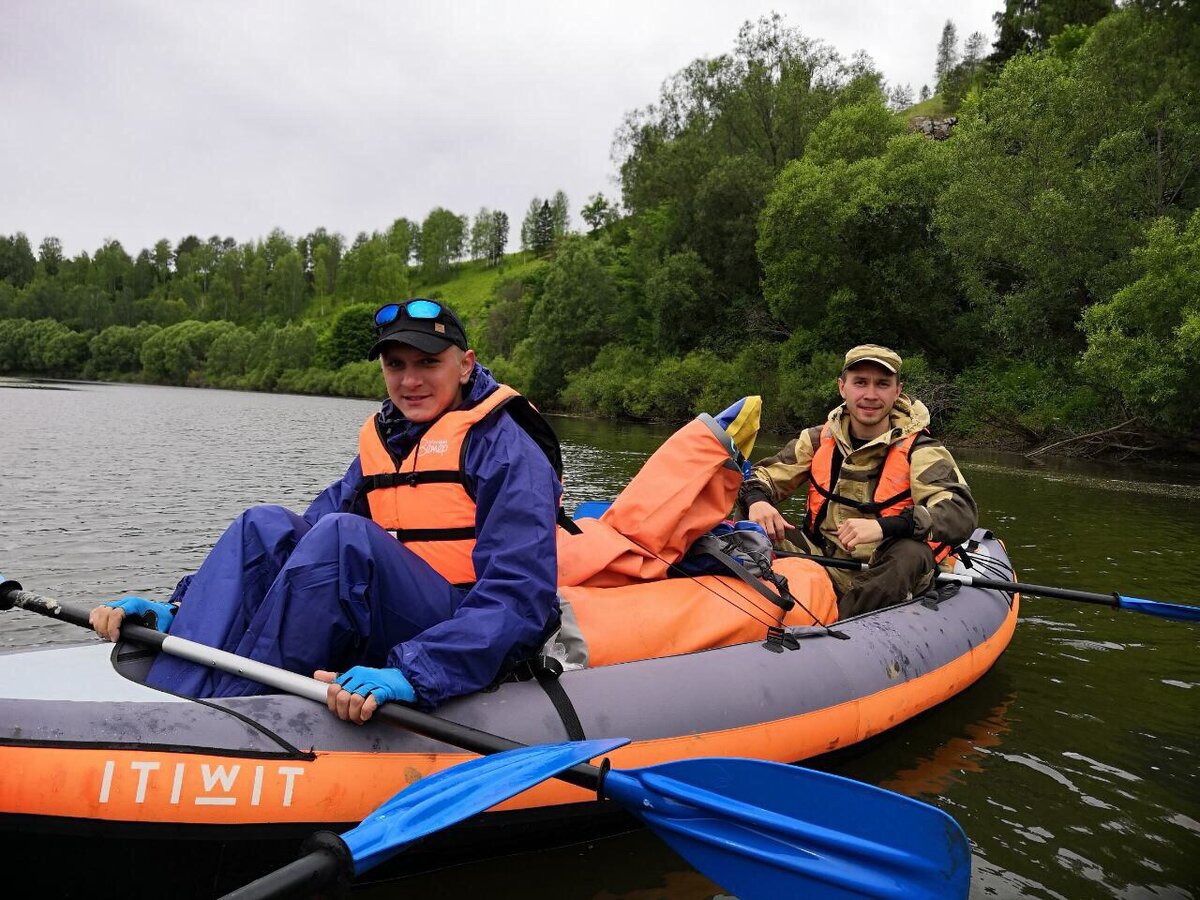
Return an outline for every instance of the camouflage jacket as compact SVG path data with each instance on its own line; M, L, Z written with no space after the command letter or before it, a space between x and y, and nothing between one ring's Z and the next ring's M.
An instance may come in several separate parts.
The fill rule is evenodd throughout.
M918 434L909 456L911 477L913 537L919 540L960 544L971 536L977 524L977 508L968 486L950 452L939 441L926 434ZM889 448L909 435L922 432L930 422L926 406L902 393L890 415L891 429L857 449L853 449L848 433L849 419L844 404L832 410L827 418L843 460L833 493L858 501L871 501ZM757 500L766 500L777 505L807 485L812 458L820 443L821 425L807 429L776 454L757 463L740 491L739 503L743 510ZM820 525L820 541L827 554L868 560L878 544L859 545L851 555L835 539L839 526L847 519L865 516L854 508L829 501Z

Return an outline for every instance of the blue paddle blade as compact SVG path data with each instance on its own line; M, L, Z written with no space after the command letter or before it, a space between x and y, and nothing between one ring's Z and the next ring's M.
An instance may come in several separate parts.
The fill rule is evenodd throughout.
M759 760L732 758L701 758L674 762L638 770L612 770L606 776L603 793L627 807L703 874L743 900L805 896L833 900L868 897L900 900L966 898L969 890L971 859L969 844L960 826L947 814L931 806L873 786L821 772Z
M612 505L612 501L586 501L579 503L572 517L573 521L583 518L600 518L607 509Z
M1200 621L1200 606L1181 604L1169 603L1124 596L1118 596L1118 607L1170 619L1189 621Z
M414 841L482 812L568 769L629 743L628 737L530 746L470 760L425 778L404 789L373 812L357 827L340 835L352 855L356 877L389 858Z

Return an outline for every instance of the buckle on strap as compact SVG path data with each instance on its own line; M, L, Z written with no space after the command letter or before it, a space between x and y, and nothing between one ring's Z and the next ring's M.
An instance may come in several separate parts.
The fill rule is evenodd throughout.
M796 637L781 627L771 625L767 632L767 639L760 645L772 653L782 653L785 649L790 650L799 649L799 643Z

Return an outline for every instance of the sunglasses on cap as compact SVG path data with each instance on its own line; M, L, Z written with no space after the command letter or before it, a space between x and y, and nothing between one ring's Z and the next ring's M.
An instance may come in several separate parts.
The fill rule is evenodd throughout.
M436 319L444 311L440 303L426 299L416 299L401 303L389 303L379 308L375 313L374 322L377 329L381 329L393 323L399 316L402 310L409 318L428 320Z

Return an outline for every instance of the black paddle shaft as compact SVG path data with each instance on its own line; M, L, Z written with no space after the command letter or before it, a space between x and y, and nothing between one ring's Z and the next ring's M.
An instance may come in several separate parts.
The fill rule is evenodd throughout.
M969 585L1018 593L1050 597L1060 599L1074 600L1117 608L1121 607L1119 594L1104 594L1016 582L1012 582L969 576Z
M937 580L944 583L957 583L1013 593L1018 593L1085 602L1116 608L1120 608L1120 597L1117 593L1107 594L985 578L972 575L965 575L938 573ZM809 559L827 567L860 571L865 568L865 564L854 560L841 559L799 552L776 551L778 555Z
M306 897L339 898L347 896L353 873L353 859L349 849L339 836L331 832L316 832L304 845L305 854L291 863L229 893L222 896L221 900L278 900L285 897Z
M420 735L481 755L487 755L529 746L397 703L387 703L377 709L373 717L401 727ZM22 590L19 582L8 580L0 583L0 610L18 607L87 628L91 628L88 617L91 610ZM171 640L170 636L125 619L121 628L122 637L133 642L169 652L163 645ZM573 785L601 793L603 776L600 768L587 764L581 764L560 773L557 777Z

